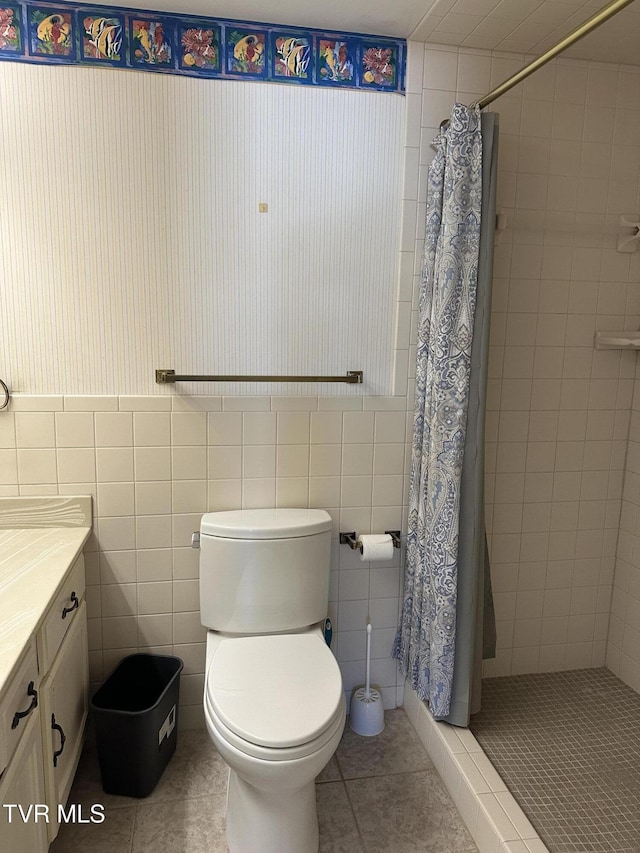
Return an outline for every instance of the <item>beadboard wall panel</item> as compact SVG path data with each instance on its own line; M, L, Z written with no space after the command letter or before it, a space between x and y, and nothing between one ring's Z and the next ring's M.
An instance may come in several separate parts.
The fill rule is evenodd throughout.
M173 368L179 373L260 374L343 374L348 370L363 369L366 385L360 389L338 385L187 385L187 393L386 394L391 392L402 158L404 139L404 98L362 92L332 91L228 81L224 83L91 69L26 67L7 63L0 67L0 177L4 191L0 199L1 287L0 356L4 377L15 391L32 394L145 394L167 391L154 383L154 368ZM268 204L268 213L257 212L261 202Z

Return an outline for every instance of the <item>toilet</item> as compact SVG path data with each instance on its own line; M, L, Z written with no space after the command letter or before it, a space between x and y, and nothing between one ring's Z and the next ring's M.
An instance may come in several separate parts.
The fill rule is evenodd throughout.
M227 841L230 853L317 853L319 840L314 781L336 750L344 728L346 711L340 669L324 638L323 625L327 614L332 518L322 509L251 509L203 514L200 530L200 617L207 630L204 712L207 729L219 753L230 768L227 797Z

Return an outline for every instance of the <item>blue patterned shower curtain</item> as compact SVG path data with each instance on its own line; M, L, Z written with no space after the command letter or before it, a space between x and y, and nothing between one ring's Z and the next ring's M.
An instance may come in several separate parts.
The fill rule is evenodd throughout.
M393 653L419 698L427 701L433 716L461 725L468 725L473 664L460 661L461 648L455 649L461 621L459 593L460 568L474 569L465 582L463 620L474 620L463 629L474 656L477 642L476 620L485 567L466 566L473 561L485 563L484 518L482 505L482 492L473 485L465 506L461 507L465 454L471 467L482 454L484 403L476 405L483 392L471 384L474 331L482 321L488 339L488 300L482 296L485 316L476 318L476 306L483 206L483 143L480 111L455 103L448 125L435 141L436 154L429 171L425 240L422 267L417 355L416 391L407 542L407 561L403 610ZM461 713L455 693L463 668L466 673ZM471 406L473 449L467 439L470 392L474 401ZM473 512L473 519L461 518L461 510ZM484 242L493 245L493 226ZM491 257L489 251L488 270L490 279ZM479 557L480 526L482 553ZM471 477L477 483L476 470Z

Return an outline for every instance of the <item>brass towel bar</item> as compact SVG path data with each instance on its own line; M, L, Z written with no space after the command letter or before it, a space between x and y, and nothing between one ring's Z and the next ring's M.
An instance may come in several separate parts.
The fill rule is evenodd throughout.
M350 384L363 384L363 371L347 371L346 376L295 376L259 375L177 375L173 369L156 369L155 374L156 383L163 384L194 381L211 382L336 382Z

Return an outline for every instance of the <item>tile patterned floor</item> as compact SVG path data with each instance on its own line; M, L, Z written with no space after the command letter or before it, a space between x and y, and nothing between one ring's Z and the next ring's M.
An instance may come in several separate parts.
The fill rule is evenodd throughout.
M470 853L478 851L403 710L386 712L386 729L376 738L360 738L347 728L336 755L318 778L317 796L320 831L320 853ZM102 793L95 749L90 742L85 748L69 800L87 807L96 802L105 804L107 818L102 825L65 825L49 853L226 853L224 821L227 770L205 731L181 732L176 753L153 794L141 801Z
M472 718L471 729L487 755L549 849L554 853L636 853L640 850L640 696L606 668L492 678L483 680L482 711Z

